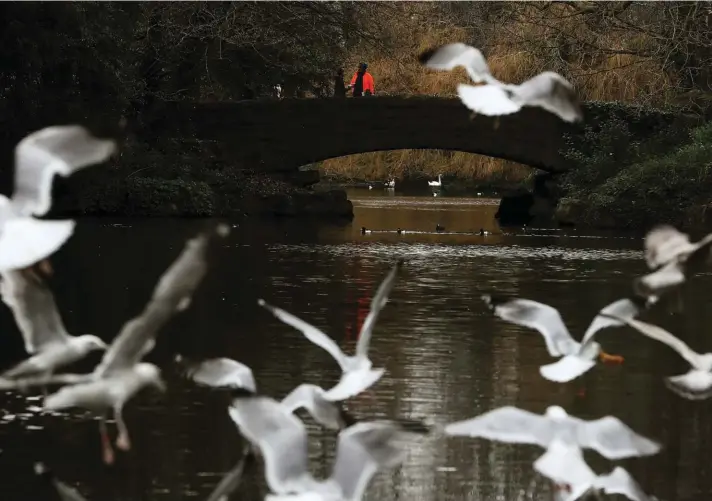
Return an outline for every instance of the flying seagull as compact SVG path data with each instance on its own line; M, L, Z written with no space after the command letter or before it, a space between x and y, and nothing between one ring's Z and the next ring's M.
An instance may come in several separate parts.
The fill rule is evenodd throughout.
M565 501L574 501L591 492L603 491L608 494L620 494L624 495L633 501L648 501L648 497L643 491L639 485L623 467L616 467L608 474L598 475L588 466L583 457L582 451L579 447L567 445L555 440L550 445L546 452L534 462L534 470L553 481L557 490L569 491L570 494L562 496ZM560 488L566 486L565 490Z
M246 439L259 447L264 461L266 481L273 494L265 498L273 501L291 499L360 501L371 478L380 469L394 467L403 461L407 441L416 434L427 434L431 429L422 423L382 420L360 422L339 432L336 457L331 476L324 480L318 480L313 477L308 468L307 432L302 422L277 401L263 396L242 396L235 399L230 408L231 415Z
M361 328L357 345L355 357L346 355L330 337L320 330L286 311L268 304L262 299L258 300L258 304L264 307L281 321L301 331L310 341L326 350L338 363L342 370L342 376L338 384L324 393L323 397L330 401L342 401L357 395L377 382L382 376L385 370L381 368L372 370L372 363L368 356L368 351L374 325L379 313L388 301L388 296L393 287L396 276L404 261L399 260L386 277L379 287L371 302L371 308Z
M108 409L113 411L118 430L116 446L124 451L130 448L128 431L122 416L122 409L125 403L144 387L153 386L165 392L165 386L159 369L151 363L139 363L143 357L153 349L158 332L176 312L184 310L189 306L192 295L207 271L207 247L214 236L225 237L229 232L229 228L222 224L212 230L202 233L188 241L179 257L160 278L148 303L141 314L127 322L109 347L100 363L91 374L77 375L58 375L51 377L17 381L19 387L35 384L70 384L44 399L44 409L52 410L74 407L83 407L100 414L100 429L104 461L112 464L114 457L107 432L105 420Z
M690 242L689 236L668 225L659 225L651 230L646 236L644 244L646 264L652 272L635 280L633 284L635 292L646 298L649 303L654 303L666 292L679 287L686 279L706 266L710 260L710 245L712 245L712 232L694 244Z
M508 115L520 111L523 106L537 106L555 114L566 122L578 122L583 120L583 113L577 95L571 83L556 72L545 71L518 85L504 83L494 78L481 51L463 43L452 43L424 51L418 58L421 64L432 69L449 71L459 66L463 66L474 83L483 85L474 86L462 84L458 85L458 94L462 102L470 109L477 113L488 116Z
M534 444L547 449L556 441L567 446L593 449L608 459L614 460L628 457L653 455L660 451L661 445L636 433L614 416L608 416L595 420L587 421L568 415L564 409L558 406L549 406L543 416L511 406L506 406L485 413L477 417L448 424L444 428L445 435L477 437L508 443Z
M712 396L712 353L699 354L688 347L682 340L660 327L638 320L620 317L613 314L607 315L628 325L644 335L667 345L680 354L691 366L691 370L682 375L667 377L664 382L672 391L685 398L692 400L702 400Z
M54 175L58 174L66 177L80 169L106 161L116 150L116 141L96 138L84 127L75 125L46 127L25 137L15 148L15 174L14 189L10 199L0 194L0 270L25 268L49 256L61 247L73 233L75 224L74 220L49 221L34 218L46 214L51 204L51 188Z
M507 298L485 295L481 297L495 315L511 323L538 330L544 337L549 354L554 357L562 357L559 361L540 367L540 372L548 381L565 382L572 380L591 369L595 364L596 356L604 363L615 362L622 362L622 357L606 354L594 339L596 333L605 328L624 325L621 321L602 315L606 313L615 313L624 318L631 318L638 315L643 306L638 298L617 300L603 308L590 324L580 343L572 338L557 309L545 304L528 299L514 298Z
M250 393L256 393L256 385L252 371L248 366L228 358L222 358L208 359L198 363L186 363L181 355L177 355L178 361L187 365L186 376L193 381L200 385L217 389L243 389ZM281 402L291 413L303 407L320 424L330 429L339 430L354 423L355 419L351 416L336 402L327 400L323 396L325 392L321 387L306 383L298 386L284 398Z
M93 350L106 350L107 346L98 336L88 334L70 337L63 323L53 294L45 280L30 268L24 269L0 271L0 298L11 309L24 340L26 351L32 356L4 373L0 377L10 379L32 376L48 376L58 369L82 359Z

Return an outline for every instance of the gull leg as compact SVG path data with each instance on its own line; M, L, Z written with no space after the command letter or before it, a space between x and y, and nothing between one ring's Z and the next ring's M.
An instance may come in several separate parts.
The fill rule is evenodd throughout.
M606 353L602 349L599 354L599 357L602 363L607 364L620 364L624 362L624 357L620 355Z
M48 259L44 259L38 263L38 268L47 276L52 276L53 274L53 269L51 264L49 260Z
M102 415L100 419L99 426L101 439L103 459L106 464L113 464L114 460L114 453L112 448L110 439L108 435L106 424L106 416Z
M127 428L122 415L122 410L120 406L114 408L114 413L117 426L118 433L116 441L116 446L120 449L124 451L130 450L131 445Z

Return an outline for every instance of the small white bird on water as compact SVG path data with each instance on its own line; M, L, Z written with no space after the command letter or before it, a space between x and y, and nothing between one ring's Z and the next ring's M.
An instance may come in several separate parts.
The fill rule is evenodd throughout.
M303 423L278 402L270 398L262 396L236 397L228 411L246 439L258 446L264 461L265 478L272 494L266 496L265 501L289 500L336 501L360 501L371 478L379 469L395 467L403 461L406 442L417 434L427 434L431 430L423 424L384 420L361 422L347 428L339 433L336 457L331 476L324 480L316 480L309 471L308 454L308 435Z
M573 339L557 310L551 306L531 300L518 298L507 298L485 295L481 297L493 313L504 320L539 331L544 337L549 354L554 357L562 357L559 361L540 367L540 373L548 380L559 382L566 382L574 379L591 369L595 364L595 360L598 356L603 363L622 363L622 357L605 353L594 339L596 333L605 328L624 325L621 321L603 314L614 313L623 318L631 318L637 315L643 306L637 298L630 299L626 298L614 302L603 308L590 324L580 343Z
M2 374L1 378L10 379L32 376L48 376L58 369L82 359L92 351L107 349L106 343L96 336L88 334L77 336L69 335L63 323L53 294L45 280L31 268L16 270L1 271L0 294L2 300L12 311L16 323L23 337L26 351L32 356Z
M388 301L388 296L393 287L396 276L404 261L399 260L386 277L379 287L371 302L371 307L359 333L355 356L347 356L332 339L322 331L293 315L279 308L269 305L262 299L258 299L258 304L264 307L281 321L301 331L310 341L326 350L337 361L343 372L338 384L324 393L323 397L327 400L334 401L342 401L357 395L377 382L384 375L385 369L372 369L372 363L368 356L368 351L374 325L379 313Z
M439 70L451 70L458 66L463 66L474 83L484 83L484 85L475 86L458 84L458 94L463 103L470 109L482 115L491 116L507 115L520 111L523 106L537 106L555 114L567 122L578 122L584 118L577 95L571 83L557 73L549 71L543 72L518 85L504 83L493 77L482 53L477 49L463 43L450 43L437 48L427 50L420 54L419 61L428 68Z
M635 292L648 299L649 304L655 303L661 295L680 286L688 278L709 264L711 255L712 232L694 244L690 242L689 236L668 225L659 225L646 234L644 243L646 264L652 272L635 280L633 284Z
M619 494L624 495L633 501L645 501L649 499L639 485L623 467L615 467L609 474L597 475L584 460L582 450L576 446L570 446L555 439L549 446L546 452L535 461L533 466L536 471L553 481L557 489L566 486L563 490L571 492L557 497L563 501L575 501L588 493L602 491L608 494Z
M116 150L116 141L96 138L83 127L76 125L46 127L29 135L19 142L15 150L14 189L10 199L0 194L0 270L25 268L49 256L61 247L73 233L75 222L71 220L49 221L34 218L46 214L51 204L51 191L53 176L58 174L66 177L80 169L106 161Z
M665 344L680 354L691 365L691 370L684 374L665 378L666 386L679 395L690 400L702 400L712 396L712 353L701 354L694 351L681 340L662 328L642 321L623 317L611 313L607 316L624 323L635 329L642 334Z
M438 180L436 181L428 181L428 185L431 187L441 187L442 185L442 183L441 174L438 175Z

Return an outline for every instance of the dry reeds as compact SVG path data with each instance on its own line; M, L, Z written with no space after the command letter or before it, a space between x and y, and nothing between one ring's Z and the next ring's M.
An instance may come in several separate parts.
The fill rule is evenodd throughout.
M491 71L500 81L520 82L546 69L552 69L561 72L574 83L583 99L663 104L674 98L672 90L675 84L659 65L631 54L610 52L593 55L572 51L564 62L559 53L552 55L534 44L554 37L551 26L531 23L525 10L520 16L511 16L507 26L490 30L494 35L488 42L487 56ZM360 61L366 60L374 78L377 93L402 94L422 94L455 96L457 84L468 80L464 70L441 72L424 69L417 61L417 54L430 47L456 41L469 41L466 28L433 22L432 15L438 6L420 4L411 6L413 14L400 16L391 26L391 38L400 42L390 53L376 49L356 51L344 70L348 81ZM431 176L441 173L474 180L500 179L510 181L522 180L532 173L530 167L502 160L468 153L431 150L403 150L360 154L328 160L321 164L321 171L327 175L374 180L397 179L409 172ZM556 31L587 29L579 17L556 16ZM617 33L599 43L615 50L617 44L646 43L638 34L631 35L629 40L616 40Z

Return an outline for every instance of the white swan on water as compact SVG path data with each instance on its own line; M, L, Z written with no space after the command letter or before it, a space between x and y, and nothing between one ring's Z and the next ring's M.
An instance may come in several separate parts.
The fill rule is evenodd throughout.
M391 179L391 180L386 182L385 184L386 188L394 188L395 186L395 179Z
M442 185L441 176L439 173L438 178L438 180L436 181L428 181L428 185L432 187L441 187Z

